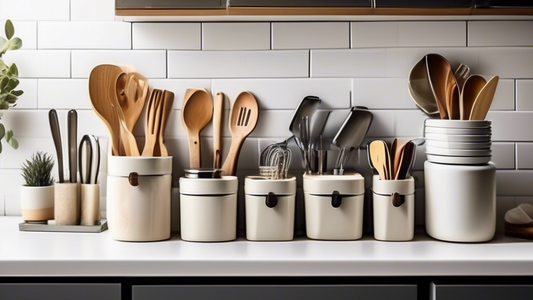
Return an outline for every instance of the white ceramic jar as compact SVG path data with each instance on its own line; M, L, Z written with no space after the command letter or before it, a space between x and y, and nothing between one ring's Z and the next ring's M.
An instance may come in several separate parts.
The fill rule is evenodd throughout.
M107 202L107 215L109 230L113 239L124 241L155 241L169 239L171 235L171 199L172 157L140 157L108 156Z
M21 214L25 222L45 222L54 219L54 186L32 187L34 186L22 186L20 198L21 200Z
M236 239L237 225L237 202L238 178L234 176L224 176L221 178L180 178L180 218L181 238L186 241L201 242L213 242L230 241Z
M374 234L375 239L386 241L405 241L412 240L414 235L414 222L415 200L414 194L415 190L414 179L411 177L404 180L381 180L378 175L373 175L373 200Z
M262 241L275 241L292 240L294 235L295 207L296 185L296 177L290 176L286 179L282 179L274 180L259 176L250 176L245 179L244 189L245 193L246 233L247 240Z
M364 196L365 188L364 183L364 179L361 175L357 174L333 175L310 175L304 174L303 178L304 182L304 194L305 206L306 228L307 236L312 239L329 240L355 240L361 238L362 234L363 220Z
M491 240L495 234L496 224L496 195L495 166L491 163L483 165L451 165L435 163L426 161L424 165L425 173L426 209L426 231L432 237L440 240L458 242L482 242Z

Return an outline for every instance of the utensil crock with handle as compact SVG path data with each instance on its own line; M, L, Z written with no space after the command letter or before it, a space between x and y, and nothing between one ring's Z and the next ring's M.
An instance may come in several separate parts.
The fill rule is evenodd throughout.
M156 241L169 239L171 235L171 192L172 170L172 157L134 157L108 156L107 203L107 214L109 230L113 239L124 241Z
M294 235L295 208L296 188L296 177L290 175L285 179L270 179L260 176L249 176L245 178L245 183L244 187L245 193L246 225L246 239L256 241L277 241L292 240Z
M365 189L364 184L364 179L359 173L346 173L343 175L303 175L303 184L305 207L306 229L308 237L312 239L327 240L356 240L362 237L364 196Z
M230 241L236 239L237 227L237 202L238 180L237 176L223 176L220 178L188 178L184 177L180 178L180 218L181 238L186 241L197 242L215 242Z
M372 184L373 190L373 206L374 228L374 235L375 239L385 241L405 241L412 240L414 235L414 217L415 199L414 195L415 189L414 179L412 177L402 180L381 180L378 175L374 175Z

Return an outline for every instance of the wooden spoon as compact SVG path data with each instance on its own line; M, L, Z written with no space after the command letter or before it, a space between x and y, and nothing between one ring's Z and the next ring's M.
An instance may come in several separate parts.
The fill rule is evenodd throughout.
M200 131L208 124L212 117L213 111L213 102L210 93L203 89L187 89L185 95L182 108L182 122L187 132L189 145L190 163L190 168L201 168L200 141Z
M412 164L414 155L416 148L414 143L410 141L408 141L404 146L401 153L399 166L394 179L397 180L405 180L408 175L410 171Z
M145 145L141 156L150 157L154 156L154 150L156 146L160 128L161 116L162 103L161 90L153 89L148 103L146 116L145 133Z
M489 110L492 103L495 92L498 84L499 78L498 76L493 76L482 89L476 99L472 107L472 111L470 116L470 120L484 120Z
M460 116L461 120L469 120L471 115L473 105L477 97L483 88L487 83L486 79L479 75L471 75L465 82L463 89L461 93L460 102Z
M448 118L451 120L456 120L460 119L460 107L459 109L460 103L459 86L457 81L450 67L450 71L447 75L446 92L446 102Z
M381 180L388 180L390 172L390 156L387 144L383 141L377 140L370 143L369 148L370 158L372 163L377 171L379 175Z
M232 140L229 153L223 165L222 170L222 175L235 175L240 151L243 143L246 138L256 127L259 115L259 109L257 101L253 95L249 92L243 90L237 97L234 103L230 114L229 127L232 136Z
M117 92L119 104L123 111L127 128L131 133L144 107L148 93L148 80L138 73L133 72L131 73L124 73L120 75L117 81Z
M168 156L168 151L164 143L165 142L164 137L165 132L169 117L173 107L174 97L174 93L170 91L165 90L162 92L162 96L161 121L159 131L159 136L155 147L154 154L156 156Z
M119 119L119 115L117 111L119 107L113 105L116 98L115 88L117 79L123 72L121 68L113 65L104 64L97 66L91 71L88 82L89 90L89 94L92 106L97 115L100 117L108 129L110 136L113 155L120 155L121 127Z
M213 149L214 155L213 164L213 168L218 169L221 167L222 161L221 154L222 156L221 149L221 137L223 113L224 99L224 94L221 92L217 92L214 99L214 105L213 128Z
M429 54L425 57L427 58L427 64L429 81L435 98L437 103L440 119L448 119L447 106L446 102L447 94L446 88L448 80L448 74L451 73L453 74L451 66L447 60L440 55L436 54Z
M391 178L397 178L400 167L401 162L404 149L405 146L407 145L408 141L404 140L395 139L392 144L391 147L390 151L391 159L391 167L392 171L391 174Z

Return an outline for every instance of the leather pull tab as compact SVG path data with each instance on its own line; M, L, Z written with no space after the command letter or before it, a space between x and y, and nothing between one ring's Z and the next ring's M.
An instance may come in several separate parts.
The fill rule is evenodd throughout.
M405 195L400 195L399 193L395 192L392 196L392 203L394 207L399 207L405 203Z
M274 208L278 203L278 199L274 192L269 192L267 196L266 197L265 203L267 207L272 208Z
M332 207L337 208L341 206L342 201L342 197L338 191L334 191L332 194L331 199L331 203Z
M138 180L138 173L134 172L133 172L129 174L129 181L130 185L135 187L139 185Z

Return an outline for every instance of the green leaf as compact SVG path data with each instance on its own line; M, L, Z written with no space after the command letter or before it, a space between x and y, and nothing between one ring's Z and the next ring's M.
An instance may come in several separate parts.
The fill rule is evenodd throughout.
M9 78L7 77L2 77L2 79L0 81L0 90L3 90L6 86L9 81Z
M9 130L6 135L6 141L9 142L10 142L10 141L13 136L13 131L11 130Z
M0 153L2 153L2 143L0 141Z
M5 101L11 104L14 104L17 100L19 98L13 95L9 94L6 98Z
M3 102L0 102L0 110L5 110L9 109L9 103L5 101L1 101Z
M13 137L8 142L12 147L12 148L16 150L17 148L18 150L19 145L18 141Z
M11 94L18 97L19 96L21 96L24 92L21 90L15 90L11 91Z
M13 36L15 32L15 31L12 21L8 19L5 24L5 31L6 37L7 39L11 39Z
M19 85L19 80L16 78L11 78L8 83L6 87L8 90L9 91L13 90L13 89Z
M10 46L9 44L8 50L17 50L21 48L22 46L22 40L20 38L16 37L10 41Z
M5 134L5 129L4 125L0 123L0 139L4 138Z
M18 76L18 69L15 63L13 63L9 68L9 72L14 76Z
M0 69L2 70L6 68L7 68L7 66L1 58L0 59Z
M2 46L6 43L6 39L4 39L4 38L0 36L0 46Z

